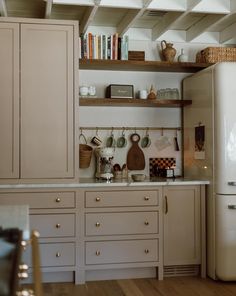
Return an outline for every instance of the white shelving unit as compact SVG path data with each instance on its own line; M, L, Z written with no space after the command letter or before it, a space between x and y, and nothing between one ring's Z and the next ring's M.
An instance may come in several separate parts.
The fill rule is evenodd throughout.
M165 38L175 40L174 36L182 35L183 42L196 42L207 43L211 35L216 44L236 44L236 19L235 15L236 9L236 1L232 0L216 0L212 1L206 0L125 0L50 0L41 1L13 0L12 1L0 0L0 10L1 16L61 19L79 20L80 24L80 33L90 30L90 26L107 27L111 27L121 35L126 34L131 29L144 29L150 31L150 40L155 41Z

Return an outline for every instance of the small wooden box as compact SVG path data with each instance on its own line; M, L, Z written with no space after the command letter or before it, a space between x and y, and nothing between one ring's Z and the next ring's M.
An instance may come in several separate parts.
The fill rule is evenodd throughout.
M144 61L145 59L145 52L143 51L128 51L128 60Z

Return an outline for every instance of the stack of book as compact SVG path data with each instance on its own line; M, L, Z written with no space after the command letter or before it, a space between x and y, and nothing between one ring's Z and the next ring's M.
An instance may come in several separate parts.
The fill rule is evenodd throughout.
M79 40L80 54L80 58L85 59L100 59L123 60L128 60L128 36L126 35L122 37L118 37L118 33L111 35L94 35L91 33L86 34L81 34Z

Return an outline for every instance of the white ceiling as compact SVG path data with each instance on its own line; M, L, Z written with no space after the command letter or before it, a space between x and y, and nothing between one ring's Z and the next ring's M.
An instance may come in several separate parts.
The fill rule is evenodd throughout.
M216 32L218 37L218 43L227 43L231 40L236 40L236 0L129 0L37 0L0 0L0 10L1 16L8 17L45 18L55 19L76 20L80 21L80 32L86 33L90 26L109 27L113 27L121 35L125 34L130 28L151 30L151 35L152 40L156 40L169 31L174 32L183 31L187 42L191 42L205 32Z

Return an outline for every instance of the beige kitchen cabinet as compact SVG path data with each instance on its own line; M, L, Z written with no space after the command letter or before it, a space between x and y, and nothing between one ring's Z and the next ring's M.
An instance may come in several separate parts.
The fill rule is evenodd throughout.
M165 275L175 275L182 274L182 275L198 273L201 264L201 270L202 276L204 276L205 262L205 233L204 228L205 221L204 212L205 214L204 196L199 185L194 186L187 185L189 186L165 186L163 191L164 205L164 212L163 216L164 226L164 269Z
M77 237L77 223L76 200L76 190L54 189L45 190L41 189L35 190L23 189L19 190L0 190L0 205L29 205L29 222L30 230L37 230L40 235L39 239L40 257L41 268L44 281L73 281L77 270L76 266L77 262L77 250L78 246ZM23 259L24 263L28 264L30 268L29 273L29 279L31 282L32 271L31 248L29 245L23 255Z
M78 161L75 151L77 149L75 136L76 122L75 101L77 80L76 76L77 70L77 22L68 21L62 22L47 20L12 19L10 23L4 18L4 23L0 22L1 28L0 36L1 40L0 58L2 63L0 74L3 78L0 83L1 89L0 112L1 122L0 126L1 146L0 157L1 163L0 178L18 178L22 180L35 179L74 179L77 171L75 166Z
M113 278L126 277L130 278L142 275L144 277L156 277L163 279L162 217L162 187L149 188L108 188L104 187L102 188L87 188L79 191L83 202L79 207L85 209L81 213L79 225L81 238L82 249L80 251L79 269L83 274L84 280L93 280L105 278Z
M1 66L0 71L0 129L0 178L19 178L19 25L12 23L0 23L0 62Z

